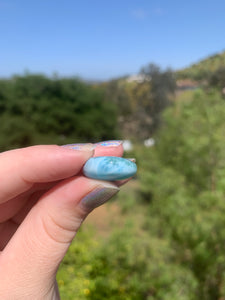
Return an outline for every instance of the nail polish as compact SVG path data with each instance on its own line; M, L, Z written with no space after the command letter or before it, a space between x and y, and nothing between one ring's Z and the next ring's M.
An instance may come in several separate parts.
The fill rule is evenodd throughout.
M122 144L124 142L120 140L111 140L109 141L104 141L96 143L95 144L96 148L97 146L112 147L116 147Z
M83 168L83 172L86 177L103 180L112 180L110 181L126 179L133 176L137 171L137 167L135 163L127 159L119 157L109 156L106 156L102 157L93 157L88 160L85 164Z
M83 198L80 203L84 206L89 209L93 209L103 204L108 201L111 197L117 193L118 193L119 189L118 187L105 182L98 186L92 191Z
M63 147L74 150L78 150L89 151L93 150L95 148L93 144L89 143L74 143L76 144L72 144L62 145L62 147Z

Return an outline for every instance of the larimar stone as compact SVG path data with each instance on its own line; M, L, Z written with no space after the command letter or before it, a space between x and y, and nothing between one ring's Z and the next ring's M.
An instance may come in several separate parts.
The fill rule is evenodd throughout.
M126 179L133 176L137 171L137 167L135 163L127 159L119 157L109 156L106 156L102 157L94 157L89 159L85 164L83 168L83 172L86 177L102 180L112 180L110 181Z

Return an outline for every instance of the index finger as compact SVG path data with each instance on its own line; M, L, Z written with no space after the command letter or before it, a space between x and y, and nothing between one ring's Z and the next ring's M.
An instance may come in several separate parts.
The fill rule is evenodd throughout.
M95 158L97 156L122 156L124 151L123 148L123 141L117 140L113 140L109 141L106 141L100 142L93 144L94 150L95 150L94 154ZM71 149L77 149L81 146L83 146L88 145L84 143L80 144L74 143L76 144L71 144L65 145L63 146L68 147Z
M95 150L94 156L117 156L121 157L122 156L124 151L123 148L122 141L107 141L105 142L101 142L94 144Z
M93 155L94 151L93 146L85 147L85 150L74 150L54 145L43 145L35 146L4 152L0 154L0 203L5 202L14 197L26 191L32 187L35 182L50 182L63 179L74 175L78 173L86 161Z

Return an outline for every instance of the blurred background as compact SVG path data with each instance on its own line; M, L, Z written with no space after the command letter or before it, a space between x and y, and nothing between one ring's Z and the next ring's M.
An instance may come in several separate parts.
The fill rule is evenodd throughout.
M225 300L225 50L224 30L225 26L225 2L221 0L207 1L149 1L145 0L83 1L70 0L56 1L0 0L0 151L37 144L61 144L118 139L124 140L125 156L137 158L138 174L110 203L95 210L87 219L60 268L58 275L58 281L62 299L151 300L190 299Z

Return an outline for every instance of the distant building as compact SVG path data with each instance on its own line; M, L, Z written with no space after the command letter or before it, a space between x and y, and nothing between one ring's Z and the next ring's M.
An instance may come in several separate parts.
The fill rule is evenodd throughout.
M130 76L125 80L130 83L132 82L141 83L143 83L145 81L150 81L150 78L143 74L135 74Z
M191 79L180 79L182 80L177 80L176 85L178 90L193 90L198 88L199 86L199 82L195 81Z

